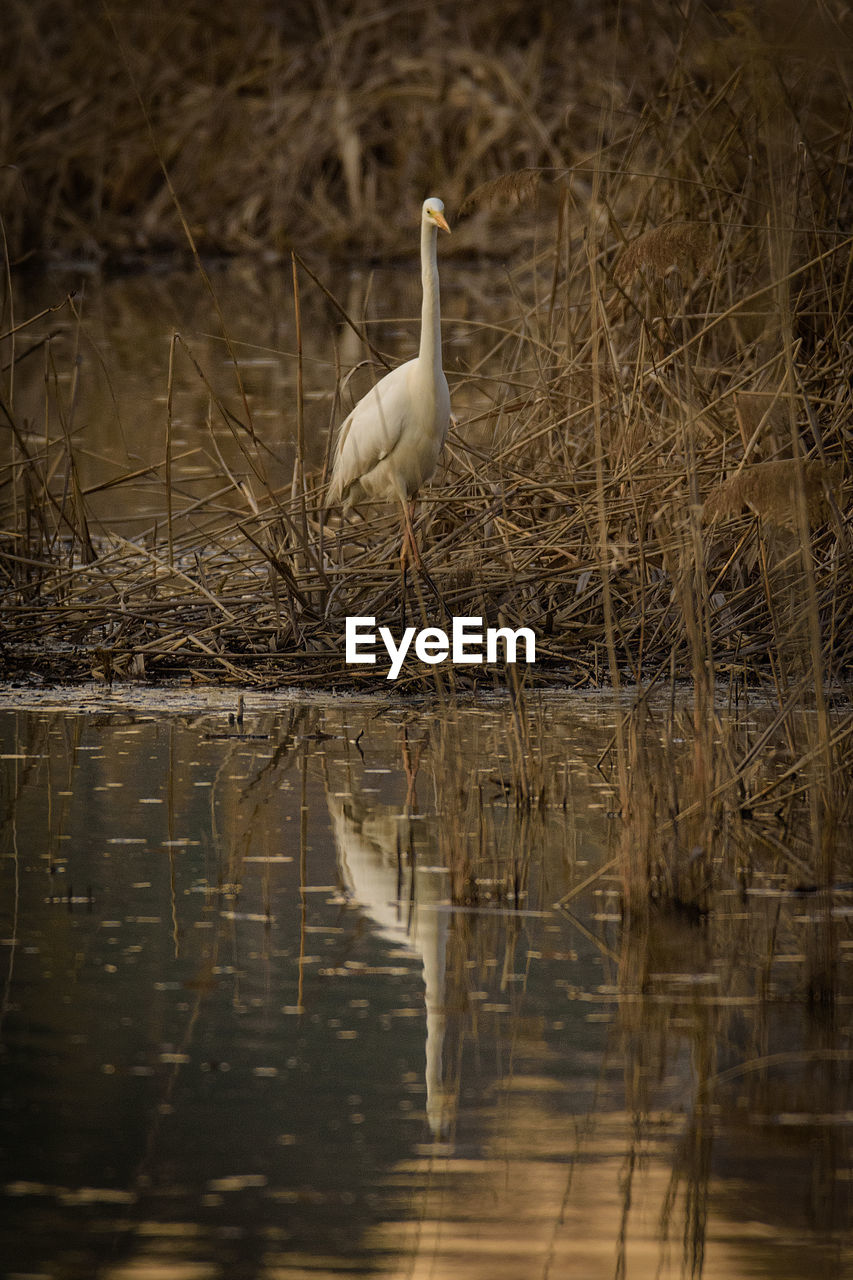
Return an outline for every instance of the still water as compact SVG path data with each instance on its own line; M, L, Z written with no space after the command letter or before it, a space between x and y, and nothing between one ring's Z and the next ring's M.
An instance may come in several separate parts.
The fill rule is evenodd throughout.
M199 504L248 485L259 499L267 484L274 490L291 483L302 416L304 464L321 470L335 426L386 369L358 336L366 334L391 364L417 352L420 317L420 271L414 260L373 271L313 264L335 304L301 271L295 282L289 268L240 261L209 265L207 283L198 271L167 270L108 277L69 266L40 275L20 273L13 280L12 302L0 324L0 348L5 400L30 457L43 461L59 497L71 456L94 530L139 538L164 521L167 479L175 517L193 517ZM443 287L443 355L457 417L466 420L510 393L510 381L502 367L520 321L512 298L507 312L505 273L454 264ZM466 424L466 438L478 439L478 427ZM488 356L491 377L481 369Z
M423 1277L825 1277L849 1274L851 1209L850 1001L842 994L834 1013L811 1010L797 993L809 909L756 880L750 896L723 895L711 922L661 921L648 981L637 987L615 876L620 824L608 762L618 710L608 698L556 703L542 709L529 748L548 787L547 802L526 808L512 802L517 728L505 704L464 708L440 717L417 707L357 701L291 701L178 690L156 704L84 690L18 705L9 693L0 704L2 1020L0 1027L0 1265L4 1277L196 1280L352 1275ZM836 913L847 993L851 957L849 897ZM752 943L737 930L749 914Z

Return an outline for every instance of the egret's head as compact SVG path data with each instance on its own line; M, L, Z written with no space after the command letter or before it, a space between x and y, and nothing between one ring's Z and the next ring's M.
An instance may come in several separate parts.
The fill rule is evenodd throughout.
M441 229L449 233L450 229L444 215L444 206L442 201L436 197L429 197L424 203L422 209L422 215L423 221L434 224Z

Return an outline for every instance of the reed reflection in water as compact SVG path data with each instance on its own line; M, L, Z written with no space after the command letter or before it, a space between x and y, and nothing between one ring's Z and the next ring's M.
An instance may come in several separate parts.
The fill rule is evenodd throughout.
M460 710L451 716L354 703L250 707L242 724L229 721L226 696L188 693L184 713L125 708L9 710L0 715L3 760L2 939L4 943L2 1169L6 1222L0 1245L10 1273L126 1277L334 1275L348 1271L413 1276L835 1276L850 1264L850 900L840 888L830 907L839 986L831 1009L808 1002L811 938L823 918L813 895L782 886L776 862L755 857L750 884L719 889L704 916L661 902L626 925L616 781L605 762L619 708L602 702L545 706L530 714L527 785L536 782L537 803L520 802L512 721L503 707Z

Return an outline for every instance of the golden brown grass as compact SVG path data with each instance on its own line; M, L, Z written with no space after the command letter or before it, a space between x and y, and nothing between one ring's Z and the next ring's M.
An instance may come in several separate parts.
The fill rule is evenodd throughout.
M669 223L644 232L631 241L619 258L614 271L614 279L621 284L626 284L637 277L646 277L649 281L660 282L672 271L678 271L683 279L706 273L711 268L713 235L711 225L699 223Z
M804 490L810 524L816 527L830 518L832 500L836 505L841 494L842 468L840 463L828 470L818 459L799 466L794 459L779 459L749 467L720 482L708 496L704 508L706 519L713 521L738 516L748 510L771 525L797 527L797 498L800 485Z
M476 902L480 884L517 906L544 826L569 803L571 768L531 687L627 685L636 692L599 762L617 823L611 861L579 877L562 910L612 870L620 923L600 949L612 961L637 1125L653 1111L641 1087L672 1070L654 1051L678 1025L690 1047L697 1092L686 1137L696 1150L675 1172L661 1231L670 1229L680 1175L689 1183L683 1245L700 1272L708 1165L701 1143L705 1113L736 1079L738 1109L753 1077L767 1078L768 1000L795 997L819 1011L842 993L849 934L853 624L850 455L853 213L848 33L840 4L802 10L779 2L718 14L697 6L684 30L674 7L624 4L568 34L548 6L425 6L414 21L371 4L294 6L286 37L261 4L213 10L211 39L197 40L202 11L183 7L167 28L131 5L111 6L133 80L100 21L83 26L93 56L82 57L66 29L48 33L40 3L13 2L24 55L15 65L0 129L21 169L1 175L10 259L46 250L119 259L154 248L214 250L281 253L296 245L295 301L316 288L343 313L322 249L410 253L413 212L428 189L440 191L454 217L454 252L488 251L508 260L506 320L494 326L490 356L451 380L461 418L421 512L421 544L444 609L413 579L407 620L463 614L537 630L537 667L528 673L406 666L395 687L379 667L345 667L344 617L371 614L396 629L401 621L397 513L346 522L324 516L326 469L301 456L287 485L270 481L269 454L240 393L216 396L202 364L195 371L211 406L213 462L204 496L190 498L173 482L169 451L150 479L162 486L161 518L133 540L97 526L76 473L72 402L49 371L44 422L18 421L10 382L26 336L19 317L4 315L0 670L8 677L224 681L240 686L358 689L426 694L446 709L473 691L509 690L496 782L511 809L505 845L471 815L484 807L448 716L439 719L430 762L442 801L441 850L457 902ZM843 1069L810 1042L804 1074ZM713 1054L747 1039L733 1078ZM678 706L677 682L692 682L692 705ZM652 48L646 69L637 75L636 49ZM670 711L647 695L667 688Z
M0 34L5 74L0 96L0 157L15 167L0 173L4 223L13 260L29 253L118 260L187 247L170 182L201 251L236 253L278 252L314 246L409 252L408 227L428 188L439 192L454 211L472 188L509 168L560 164L594 144L586 112L567 119L566 95L582 89L588 73L577 62L579 39L595 79L610 72L611 42L604 18L578 24L569 12L504 0L488 5L378 5L375 0L294 0L282 9L257 0L209 6L196 0L179 7L155 0L143 9L129 0L86 6L40 0L9 0ZM658 44L654 14L640 24L647 48Z
M199 13L144 24L136 7L110 9L116 32L93 17L82 27L104 56L74 63L75 39L61 22L48 32L40 6L12 7L24 51L8 94L32 84L39 49L55 66L50 113L42 89L3 125L31 131L27 190L32 194L58 155L35 225L12 200L5 220L11 258L40 242L80 252L79 230L110 251L159 243L257 249L304 229L297 206L315 219L306 241L344 244L369 221L391 249L408 230L407 205L433 182L451 202L472 191L470 222L460 218L452 241L501 245L511 220L515 244L503 325L495 325L490 357L454 377L456 401L474 406L449 438L444 467L421 505L425 561L444 603L410 589L409 612L438 623L460 613L537 629L538 665L528 678L573 685L692 677L712 700L715 674L743 675L784 691L810 670L815 688L848 678L853 650L853 557L849 529L850 171L840 20L826 7L801 46L777 5L774 31L701 10L689 31L644 7L585 31L587 60L573 69L597 103L566 133L567 84L558 80L565 30L548 28L544 12L509 16L490 44L477 11L424 9L422 25L380 30L367 0L351 11L297 9L287 39L259 14L257 26L217 10L201 72L192 41ZM344 666L344 617L369 614L394 627L401 609L395 513L344 522L323 517L325 468L313 468L300 449L291 483L271 481L268 448L251 418L233 346L236 393L219 394L187 343L173 342L173 360L189 361L210 404L212 461L206 496L190 499L174 484L169 434L161 467L162 517L133 541L96 526L75 465L74 394L59 393L59 371L46 364L49 408L44 424L18 421L11 382L27 329L7 311L4 323L3 658L8 672L215 678L261 684L386 685L382 668ZM472 670L428 672L407 665L398 687L450 695L472 687ZM276 181L289 218L275 216L270 189L271 124L288 119L288 181ZM319 286L339 310L330 269L293 257L294 308ZM389 111L401 121L391 149L430 127L429 146L388 159L377 138ZM629 36L655 35L643 83L627 78ZM99 105L69 113L72 67ZM440 64L451 78L434 101L426 69ZM77 169L83 154L101 167L84 182ZM216 131L240 129L240 156ZM466 115L472 95L494 121ZM217 305L216 324L228 340L228 318ZM380 208L395 211L390 223L368 218ZM362 201L357 220L344 213L349 199ZM234 205L237 186L255 214ZM603 94L606 54L615 75ZM219 155L215 175L197 166ZM291 416L303 421L299 392Z

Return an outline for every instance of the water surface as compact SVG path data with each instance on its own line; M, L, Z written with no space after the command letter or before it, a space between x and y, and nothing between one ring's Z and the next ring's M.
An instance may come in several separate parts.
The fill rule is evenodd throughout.
M232 501L237 486L248 485L257 498L292 481L301 417L305 465L322 469L333 430L355 401L386 371L355 331L367 336L391 364L417 353L420 316L420 271L414 260L367 271L319 261L311 265L337 306L301 271L295 286L290 266L239 261L208 264L207 282L198 270L163 269L109 277L69 265L41 275L21 273L15 277L10 327L24 326L0 344L6 375L4 393L30 457L51 459L46 470L58 499L67 491L68 456L72 457L93 526L137 538L165 520L167 483L175 517L195 515L200 501ZM484 378L480 367L488 354L493 363L511 343L517 305L505 299L505 272L447 263L443 293L443 359L453 390L454 412L461 418L507 394L506 379Z
M723 897L711 922L670 915L641 943L624 928L617 873L620 827L608 757L619 708L605 698L544 705L531 725L528 763L548 785L544 804L517 803L518 728L506 704L471 707L448 716L380 702L248 700L241 717L236 695L186 690L155 706L89 691L3 710L0 922L3 956L0 1257L8 1277L313 1277L346 1274L458 1277L840 1276L850 1264L850 1005L843 991L834 1012L811 1009L801 996L811 905L763 882ZM845 991L849 993L850 898L835 905ZM645 982L637 984L636 948L643 945Z

